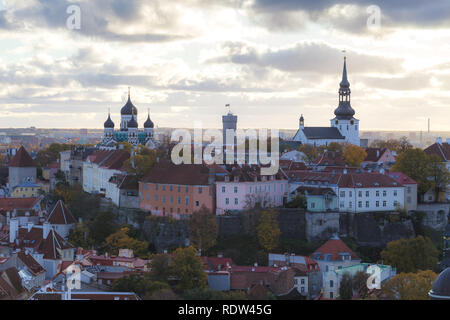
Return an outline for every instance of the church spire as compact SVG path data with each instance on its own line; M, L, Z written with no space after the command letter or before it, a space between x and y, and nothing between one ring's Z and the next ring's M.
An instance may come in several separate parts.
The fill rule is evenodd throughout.
M346 56L344 58L344 63L343 68L342 79L340 83L339 94L339 104L338 108L334 112L338 119L349 119L353 117L355 113L351 106L350 101L351 95L350 84L347 78Z
M344 58L344 64L343 69L342 80L340 84L340 87L343 88L349 88L350 86L350 84L347 78L346 58L346 56L345 55Z

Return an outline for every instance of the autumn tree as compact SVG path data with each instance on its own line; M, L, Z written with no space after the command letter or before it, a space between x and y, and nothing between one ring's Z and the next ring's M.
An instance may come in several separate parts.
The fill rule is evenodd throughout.
M194 212L190 218L189 223L189 231L191 244L195 247L202 250L202 252L205 252L216 244L218 233L218 226L214 214L203 205L198 211Z
M381 253L381 257L387 265L391 265L396 268L398 272L415 272L418 270L425 270L429 269L433 270L436 266L438 261L439 252L432 242L430 238L419 236L415 238L397 240L388 243L386 248Z
M390 171L398 171L407 175L418 183L418 192L421 196L433 187L438 192L448 183L449 179L448 171L442 164L438 157L434 155L428 156L423 150L417 148L409 149L402 153L397 157L396 162Z
M390 139L385 141L383 140L375 140L375 141L371 143L370 147L375 148L386 148L399 154L413 148L412 144L408 141L407 137L402 136L399 140L395 139Z
M359 166L366 157L367 155L366 151L362 148L358 146L349 144L345 149L344 152L344 159L347 164L347 165L355 167Z
M75 228L69 232L68 240L74 247L91 248L94 244L93 240L89 237L89 230L88 226L84 223L78 223Z
M178 248L174 253L174 257L172 261L172 268L173 274L178 281L177 288L182 291L197 288L206 288L207 284L207 278L206 274L203 269L203 262L199 256L197 250L191 246L186 248Z
M112 291L119 292L133 292L145 300L149 300L149 298L156 292L163 290L170 290L170 287L166 282L152 281L146 276L138 274L131 274L118 279L113 283L112 287Z
M437 199L439 196L440 192L445 192L446 188L450 183L450 173L447 169L445 163L436 155L433 154L428 156L428 171L429 169L428 177L433 183L434 191Z
M260 220L259 224L257 228L257 235L259 243L267 252L269 252L276 248L278 245L281 232L280 231L277 218L279 213L275 210L263 210L261 214Z
M318 150L316 147L309 144L304 144L306 145L301 145L298 149L298 151L303 152L305 155L305 159L303 159L309 163L313 162L318 156Z
M155 164L157 156L157 151L153 150L143 146L140 146L136 148L135 154L131 155L130 159L129 159L124 162L124 166L128 172L134 173L140 179L141 179L148 174Z
M345 272L340 281L339 294L339 296L341 300L351 300L353 296L353 280L350 274L346 273Z
M56 161L59 157L59 153L63 151L70 150L72 147L72 145L68 144L51 143L46 149L39 150L36 156L36 162L39 167L44 167Z
M148 256L148 243L144 241L137 240L129 236L130 229L127 227L123 227L107 237L103 245L106 251L107 251L114 255L118 254L120 249L132 249L135 256L145 258Z
M433 283L437 276L437 274L429 270L424 271L420 271L416 273L399 273L387 282L382 289L382 296L387 299L394 300L429 300L428 292L431 290Z
M359 298L364 299L366 298L368 294L367 281L369 277L369 274L363 271L358 271L353 277L352 281L353 285L353 289L356 294L357 294Z
M333 142L332 142L325 148L330 152L334 152L338 153L342 155L344 152L344 147L345 147L343 143Z

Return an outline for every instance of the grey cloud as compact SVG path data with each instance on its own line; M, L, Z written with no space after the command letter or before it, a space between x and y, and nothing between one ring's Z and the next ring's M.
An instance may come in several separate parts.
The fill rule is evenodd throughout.
M127 42L162 42L188 38L193 36L183 32L178 33L177 25L178 13L160 9L159 2L155 0L150 2L141 0L93 0L80 3L81 15L81 30L72 30L74 36L79 35L110 41ZM66 11L68 7L75 3L65 0L38 0L36 5L31 4L24 8L16 9L12 6L6 10L13 21L5 21L4 14L0 14L0 28L13 25L15 30L23 30L25 25L35 29L44 28L66 30L66 21L69 15ZM138 23L145 23L149 27L141 33L128 34L121 32L115 24L115 20L132 26ZM143 5L150 6L156 11L151 18L143 15ZM164 31L148 31L158 27Z
M311 21L319 22L348 32L355 33L368 32L366 22L369 15L366 11L367 6L376 5L380 7L382 16L382 26L385 32L392 27L402 26L425 27L449 26L450 6L450 2L446 0L425 1L421 0L318 0L312 1L308 0L255 0L249 10L249 14L255 21L260 23L268 28L283 29L290 29L301 28L306 22L299 17L299 13L303 13ZM356 16L347 13L337 16L330 14L329 9L336 5L355 5L360 9Z
M292 73L299 72L309 72L325 74L336 71L337 65L341 69L342 54L341 50L329 46L323 43L306 42L297 44L291 48L273 49L262 52L257 52L257 50L243 43L232 42L224 44L225 55L206 61L210 63L229 63L256 66L270 68ZM348 59L348 68L353 73L375 72L394 73L402 72L401 64L403 60L369 55L353 52L346 52Z

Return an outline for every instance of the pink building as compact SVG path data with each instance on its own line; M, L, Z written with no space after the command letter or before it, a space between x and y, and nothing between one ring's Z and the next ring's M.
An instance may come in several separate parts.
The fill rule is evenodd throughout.
M260 175L260 166L236 165L232 166L225 166L228 173L220 175L216 175L216 214L220 215L229 211L234 212L248 209L252 207L257 203L261 204L264 207L275 207L282 206L284 199L288 193L288 181L286 175L280 170L276 175L268 176Z

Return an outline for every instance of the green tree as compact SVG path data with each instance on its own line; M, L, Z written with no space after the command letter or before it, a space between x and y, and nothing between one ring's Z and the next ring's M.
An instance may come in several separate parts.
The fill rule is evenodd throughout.
M259 224L257 228L257 235L259 243L267 252L274 250L278 245L281 232L280 231L277 218L279 213L275 210L262 210L261 216Z
M438 198L440 193L445 191L447 187L450 183L450 174L446 167L445 163L436 155L428 155L428 161L429 159L428 166L429 170L428 177L433 182L436 198Z
M345 300L351 300L353 296L353 281L351 276L347 273L345 273L340 281L339 293L340 299Z
M204 205L198 211L194 212L190 218L189 223L189 231L191 244L195 247L202 250L202 252L205 252L216 244L218 233L218 226L214 214L209 211Z
M120 249L132 249L135 256L142 258L148 258L148 243L144 241L140 241L129 236L130 229L127 227L123 227L114 233L109 235L105 240L103 246L107 252L109 252L114 255L118 254Z
M207 284L207 278L206 274L203 269L203 264L201 259L198 255L197 251L193 246L185 248L178 248L174 253L174 257L172 261L172 268L173 274L178 281L177 288L182 291L197 288L206 288Z
M353 289L358 295L360 299L365 299L368 295L367 281L370 275L363 271L358 271L353 277Z
M416 148L411 148L400 154L398 156L394 165L391 169L392 172L398 171L405 174L414 180L418 183L418 192L421 196L429 190L429 189L433 187L433 182L427 179L430 173L430 163L432 159L428 156L427 156L423 150Z
M117 292L132 292L136 293L140 297L146 299L146 297L149 297L154 293L158 291L170 289L170 287L167 283L155 281L151 281L148 277L138 274L131 274L118 279L113 283L111 290Z
M301 208L306 209L307 207L307 200L305 196L306 195L298 194L290 201L290 202L286 204L286 207L289 208Z
M334 152L338 153L342 155L344 152L345 146L346 145L342 143L332 142L327 146L327 151Z
M318 149L315 147L309 144L304 144L306 145L301 145L298 149L298 151L303 152L305 155L305 159L303 159L309 163L313 162L318 156Z
M69 232L68 240L74 247L91 248L94 244L93 240L89 237L89 229L85 223L78 223L75 228Z
M344 154L344 159L347 164L347 165L356 167L360 165L367 155L366 150L358 146L349 144L345 147Z
M382 295L386 298L392 300L429 300L428 292L431 290L433 283L437 276L437 274L429 270L424 271L420 271L416 273L399 273L385 284L382 289Z
M152 150L145 147L140 147L140 151L136 154L132 156L124 162L124 167L130 172L135 174L140 180L147 175L156 163L157 153L155 150Z
M419 270L435 269L438 261L439 252L433 244L430 238L419 236L415 238L397 240L388 243L386 249L381 252L381 257L386 264L394 266L398 272L415 272Z
M117 231L118 227L114 213L106 211L98 214L90 225L90 231L91 237L96 245L100 245L103 244L107 237Z
M150 278L155 281L167 282L169 277L171 273L169 261L169 255L165 254L157 254L152 257L150 264L151 267Z

